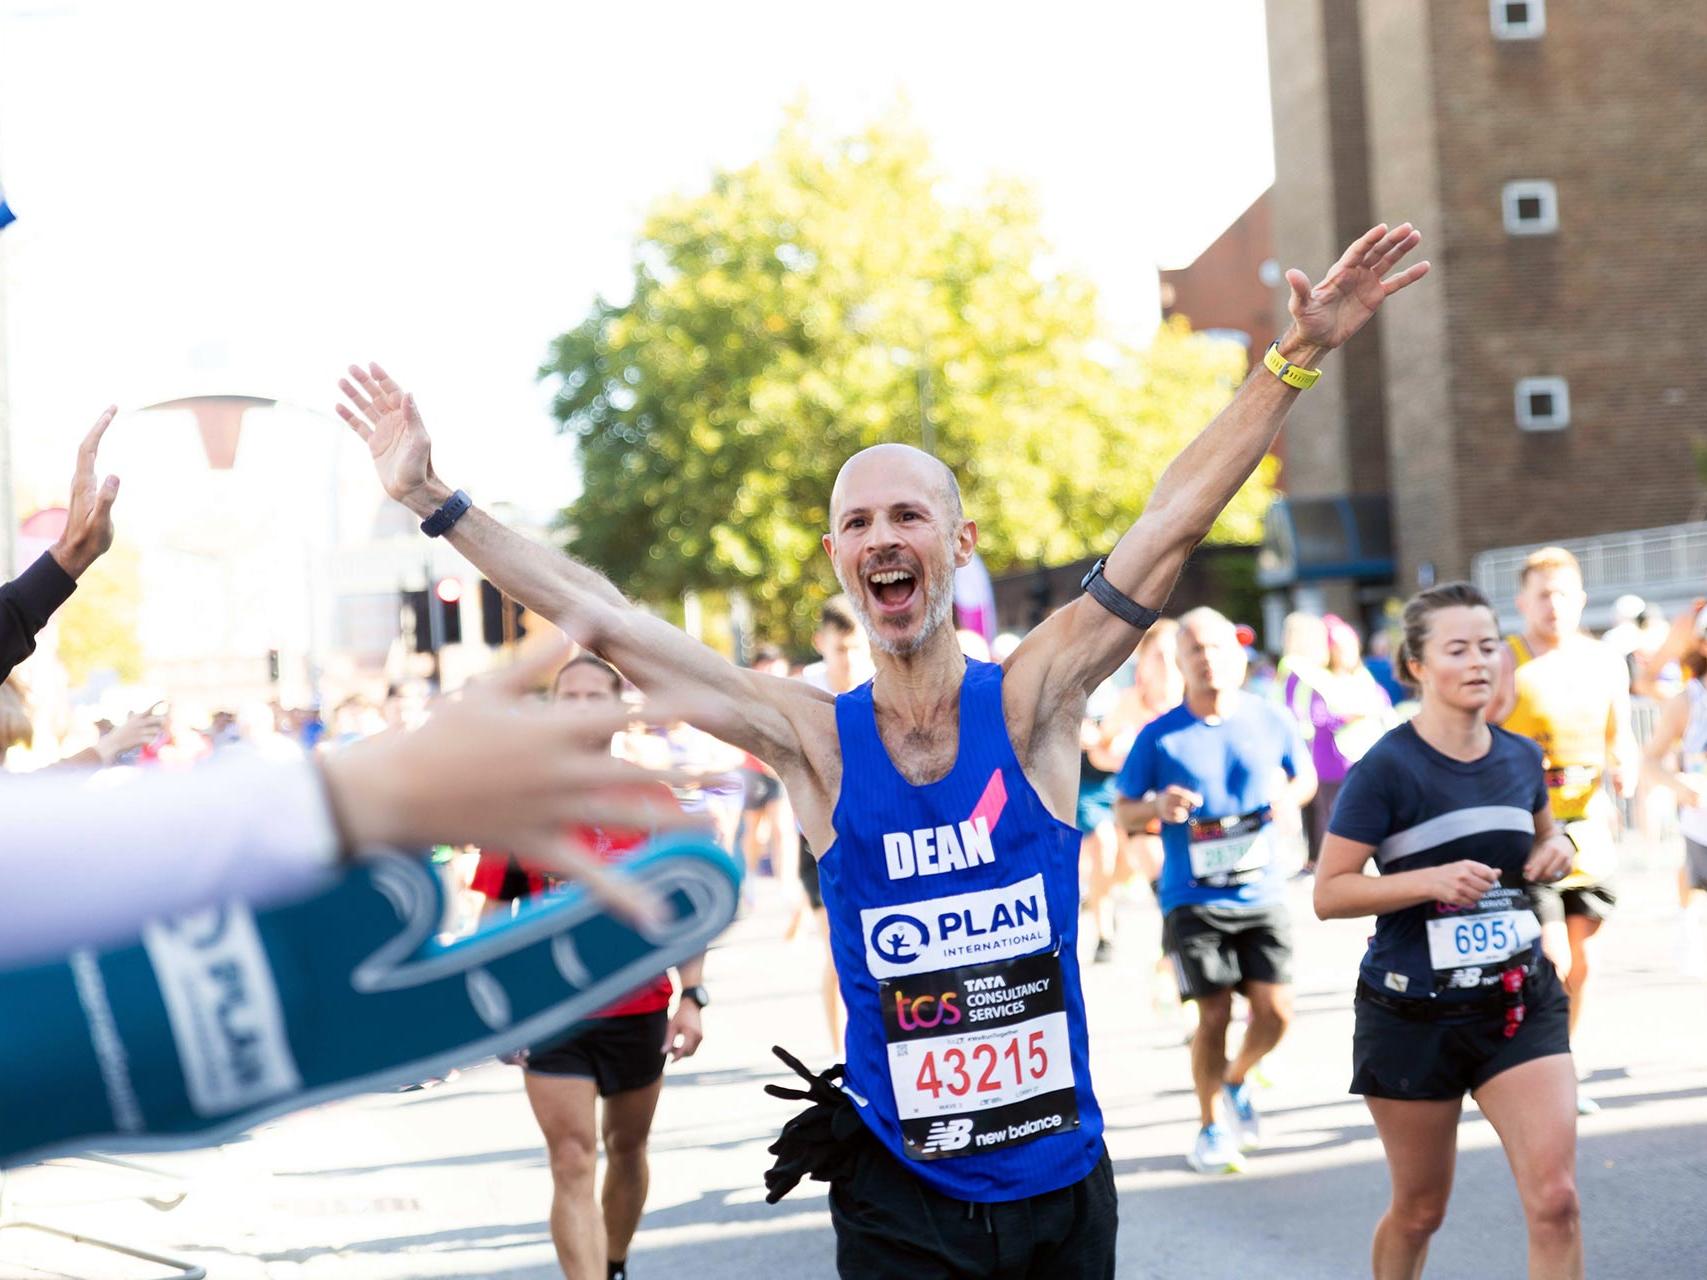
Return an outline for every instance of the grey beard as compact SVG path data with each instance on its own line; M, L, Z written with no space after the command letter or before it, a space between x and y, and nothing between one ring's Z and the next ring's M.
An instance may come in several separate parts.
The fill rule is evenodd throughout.
M923 622L918 632L910 640L895 642L883 635L866 609L859 582L850 586L837 571L838 580L874 648L891 656L907 656L919 650L939 628L951 620L953 605L953 573L939 576L928 591Z

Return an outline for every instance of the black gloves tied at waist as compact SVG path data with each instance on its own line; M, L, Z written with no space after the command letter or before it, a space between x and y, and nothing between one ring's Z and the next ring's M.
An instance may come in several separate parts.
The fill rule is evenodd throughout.
M837 1064L817 1076L780 1046L773 1046L773 1053L809 1085L804 1090L767 1083L764 1091L779 1098L807 1101L812 1104L789 1120L768 1150L777 1160L765 1174L766 1202L774 1204L791 1191L804 1176L828 1183L852 1175L865 1130L852 1099L835 1083L844 1076L844 1065Z

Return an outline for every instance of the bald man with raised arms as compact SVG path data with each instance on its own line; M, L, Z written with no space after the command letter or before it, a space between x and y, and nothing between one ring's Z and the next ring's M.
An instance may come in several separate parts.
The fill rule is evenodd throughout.
M1076 952L1078 733L1088 693L1119 666L1166 599L1185 560L1262 458L1321 357L1357 333L1389 296L1423 276L1427 262L1396 269L1421 238L1409 224L1371 228L1314 287L1301 271L1289 271L1291 326L1229 404L1166 469L1141 517L1085 580L1086 593L1041 624L1001 666L964 658L952 627L952 573L971 559L978 539L950 469L908 445L880 444L848 458L835 482L823 546L872 643L875 678L838 698L798 682L743 669L637 607L598 572L509 531L438 479L417 405L377 366L351 367L339 413L368 444L385 491L421 516L425 533L445 536L497 586L612 663L644 691L693 698L698 727L759 757L780 775L815 852L848 1021L845 1074L837 1092L818 1084L819 1107L852 1109L860 1121L809 1130L844 1135L832 1145L805 1138L797 1116L780 1142L773 1198L805 1172L829 1179L841 1275L1112 1277L1117 1211L1091 1076Z

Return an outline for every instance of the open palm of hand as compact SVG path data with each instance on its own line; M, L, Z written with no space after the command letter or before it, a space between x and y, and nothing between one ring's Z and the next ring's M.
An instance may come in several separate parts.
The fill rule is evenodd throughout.
M1286 277L1292 291L1288 304L1300 340L1324 348L1338 348L1364 326L1386 299L1428 273L1430 264L1424 260L1392 275L1387 274L1421 242L1421 235L1408 222L1392 229L1381 223L1359 238L1314 287L1302 271L1290 270Z
M336 406L341 417L368 445L375 469L387 494L400 502L427 484L432 474L431 442L412 395L403 392L378 364L372 364L365 370L353 364L349 371L355 382L343 378L338 386L350 403Z

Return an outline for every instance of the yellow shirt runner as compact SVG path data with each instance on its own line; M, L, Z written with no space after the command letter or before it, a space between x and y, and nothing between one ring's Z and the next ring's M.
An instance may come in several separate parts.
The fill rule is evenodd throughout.
M1552 811L1579 849L1571 873L1557 884L1561 888L1575 888L1609 878L1617 865L1612 836L1613 807L1605 785L1608 764L1622 734L1622 704L1628 676L1622 661L1601 643L1586 636L1569 636L1551 651L1536 657L1520 635L1506 637L1514 659L1515 704L1502 727L1534 740L1542 749Z

